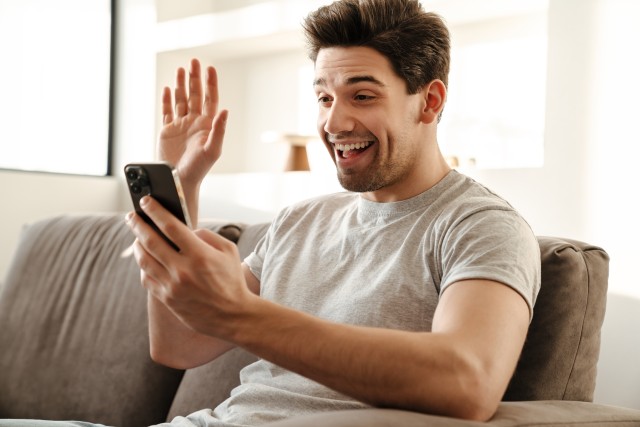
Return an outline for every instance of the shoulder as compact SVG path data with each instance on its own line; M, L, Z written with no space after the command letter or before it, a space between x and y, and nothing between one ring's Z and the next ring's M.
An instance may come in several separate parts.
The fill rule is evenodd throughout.
M441 291L451 284L462 280L475 279L487 279L506 284L521 293L532 309L539 289L540 277L540 250L534 232L523 216L504 199L485 186L461 174L450 188L450 201L442 216L443 229L439 245L442 274Z
M453 170L443 181L445 187L442 192L441 198L446 210L453 212L470 214L485 210L515 211L511 204L486 186L476 181L470 177Z
M471 254L475 257L483 258L482 254L513 262L524 259L528 259L535 264L539 258L539 246L533 230L526 220L510 203L487 187L471 178L456 172L439 200L442 204L438 221L439 238L437 242L443 258L452 261Z
M481 233L505 231L514 227L531 232L529 225L519 212L506 200L484 185L465 175L454 170L436 185L441 186L438 196L434 203L434 209L437 214L435 228L446 235L442 237L450 237L451 233L461 233L466 234L473 230Z

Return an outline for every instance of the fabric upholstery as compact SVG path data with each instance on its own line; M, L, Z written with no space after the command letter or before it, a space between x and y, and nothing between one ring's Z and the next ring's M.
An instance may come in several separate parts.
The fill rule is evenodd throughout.
M205 408L214 408L228 397L232 389L239 384L239 371L245 366L257 360L256 356L240 348L236 348L205 365L186 371L167 417L168 422L178 415L184 416Z
M133 258L119 256L132 242L133 238L120 215L55 217L32 224L25 229L0 295L0 418L78 419L122 427L148 425L218 404L238 382L238 370L256 357L240 349L234 349L212 363L185 373L156 365L149 357L146 310L146 294L139 284L139 272ZM523 354L504 400L545 399L537 402L503 402L494 418L487 425L410 412L379 409L320 414L274 423L271 427L314 426L450 426L460 427L480 425L498 426L589 425L625 427L640 425L640 411L566 400L590 400L593 392L600 330L604 313L609 258L602 249L574 241L554 238L539 238L543 258L542 287ZM246 256L265 232L267 224L245 226L219 221L206 221L200 225L213 230L236 242L241 256Z
M407 427L562 427L592 426L603 427L638 427L640 423L640 411L612 406L581 402L555 401L538 401L534 402L503 402L493 418L485 423L428 415L405 411L386 409L373 409L341 411L306 416L265 424L264 427L394 427L398 426Z
M0 418L75 419L125 427L146 425L164 421L183 373L155 364L149 357L145 290L139 285L139 270L132 256L121 258L121 254L133 241L133 236L124 223L124 215L99 216L60 216L29 225L23 232L0 298Z
M523 352L514 376L504 397L507 401L532 400L559 400L592 401L595 387L596 369L600 346L600 333L605 314L609 259L607 253L601 248L573 240L550 237L539 237L542 266L542 286L534 310L534 314Z

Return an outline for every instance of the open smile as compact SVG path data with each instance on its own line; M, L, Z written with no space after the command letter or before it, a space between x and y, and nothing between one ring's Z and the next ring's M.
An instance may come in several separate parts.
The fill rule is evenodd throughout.
M375 141L362 141L350 144L333 143L338 156L341 158L346 159L359 154L367 150Z

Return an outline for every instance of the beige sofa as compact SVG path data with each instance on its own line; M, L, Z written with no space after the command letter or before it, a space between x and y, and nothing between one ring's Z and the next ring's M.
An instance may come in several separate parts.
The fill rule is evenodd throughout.
M65 216L48 219L26 226L0 294L0 418L77 419L121 427L150 425L204 408L216 406L238 382L238 370L256 358L240 349L233 350L208 365L184 372L160 366L149 360L145 292L138 283L139 274L134 259L120 256L133 240L122 215ZM543 284L525 348L517 370L496 416L487 424L464 421L403 411L380 409L324 413L272 423L271 426L477 426L640 426L640 411L592 403L607 287L608 256L602 249L576 241L540 237L543 265ZM266 224L245 225L209 220L204 225L237 242L241 254L246 256L266 229Z

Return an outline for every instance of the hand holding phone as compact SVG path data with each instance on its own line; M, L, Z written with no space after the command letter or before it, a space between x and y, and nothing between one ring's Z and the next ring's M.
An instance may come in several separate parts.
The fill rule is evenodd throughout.
M192 227L179 178L174 169L167 162L155 162L153 163L132 163L125 166L124 170L130 194L136 213L140 216L158 232L174 249L179 250L177 246L166 237L140 207L140 199L145 196L149 195L155 199L177 218L191 229Z

